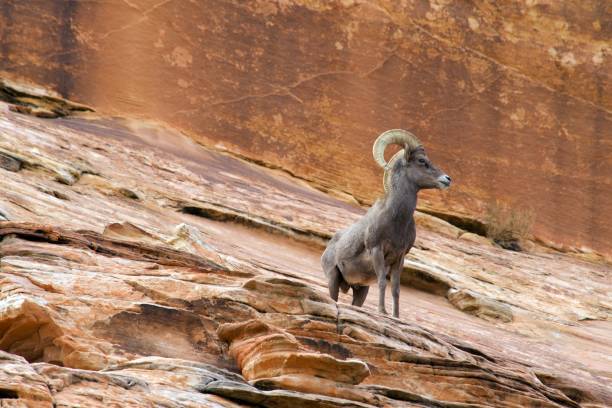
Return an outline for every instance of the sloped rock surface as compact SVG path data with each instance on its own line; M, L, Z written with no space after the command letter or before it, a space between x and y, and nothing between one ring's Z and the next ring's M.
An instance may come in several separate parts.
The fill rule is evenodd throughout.
M462 289L458 290L450 289L447 293L447 297L451 303L463 311L487 319L498 319L505 322L509 322L513 320L513 315L510 307L503 303L493 300L487 298L470 291Z
M44 118L56 118L82 112L90 112L94 109L63 99L57 94L47 91L49 90L27 86L4 79L0 79L0 100L10 103L10 108L12 111Z
M420 227L417 244L407 261L407 268L436 276L451 288L481 294L511 309L513 321L481 319L456 309L441 291L424 292L404 285L401 295L401 320L376 314L376 293L371 294L362 310L348 305L344 296L337 305L328 298L318 261L324 239L362 214L362 210L325 195L282 173L207 151L181 135L157 127L158 139L119 120L60 119L51 121L15 114L4 107L0 120L0 149L28 164L15 171L0 168L0 211L5 219L0 225L0 397L32 406L203 406L426 407L605 406L612 396L609 384L612 370L606 356L610 354L609 264L590 262L537 247L533 253L515 253ZM74 176L72 184L58 180L58 168Z
M11 406L12 402L18 404L12 406L41 407L51 407L53 399L51 392L48 388L46 379L42 376L38 374L35 370L24 358L17 355L0 351L0 404L3 406Z
M472 217L480 215L484 205L495 197L529 204L537 211L537 235L567 246L585 246L612 253L612 220L599 214L612 214L612 147L610 135L612 127L612 58L610 12L606 0L516 1L501 5L499 1L295 0L209 1L205 3L173 0L38 1L4 0L0 12L1 70L4 75L54 88L62 97L85 102L108 115L134 116L163 121L186 132L194 139L272 167L279 167L324 189L362 201L372 201L381 191L380 173L369 154L372 139L387 128L409 128L423 139L432 158L452 176L456 185L446 194L425 194L420 201L425 208Z

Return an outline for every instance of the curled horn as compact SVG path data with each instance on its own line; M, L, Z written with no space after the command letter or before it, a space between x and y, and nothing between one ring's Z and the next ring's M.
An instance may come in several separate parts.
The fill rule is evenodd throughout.
M384 153L387 146L391 144L397 144L407 148L412 151L421 146L421 143L415 135L403 129L393 129L384 132L377 138L373 145L373 156L375 160L384 170L384 181L383 183L385 192L388 192L391 186L391 181L390 170L398 159L399 160L404 153L404 149L401 150L394 155L389 162L385 162Z
M399 150L389 161L386 165L384 171L383 183L385 194L389 191L391 187L391 171L396 161L400 159L404 154L404 149Z
M412 150L413 150L422 145L421 144L417 137L413 134L403 129L393 129L384 132L377 138L373 145L373 155L375 160L381 167L385 168L387 164L384 158L384 152L387 146L391 144L397 144L402 146L407 145Z

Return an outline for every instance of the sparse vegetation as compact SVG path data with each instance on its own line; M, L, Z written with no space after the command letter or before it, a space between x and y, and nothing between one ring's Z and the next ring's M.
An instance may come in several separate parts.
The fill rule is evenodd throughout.
M503 248L516 251L522 251L521 242L530 237L535 218L534 211L530 208L512 205L497 200L487 205L486 220L486 235Z

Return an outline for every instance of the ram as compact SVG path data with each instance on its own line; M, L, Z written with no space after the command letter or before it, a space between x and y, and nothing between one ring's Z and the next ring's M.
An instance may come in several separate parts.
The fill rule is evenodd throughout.
M378 312L387 314L385 307L385 293L388 276L391 282L393 302L393 316L399 317L399 304L400 276L403 266L404 257L414 244L416 233L415 222L413 216L417 202L417 194L422 189L433 188L444 189L450 186L451 178L431 163L418 139L410 132L399 129L393 129L385 132L378 137L373 146L374 159L384 170L384 196L377 200L363 217L347 228L336 233L330 241L321 258L322 267L327 278L330 296L337 302L340 289L345 293L351 288L353 293L353 305L362 306L367 296L370 284L378 282L379 299ZM403 147L386 163L384 157L385 148L393 143Z

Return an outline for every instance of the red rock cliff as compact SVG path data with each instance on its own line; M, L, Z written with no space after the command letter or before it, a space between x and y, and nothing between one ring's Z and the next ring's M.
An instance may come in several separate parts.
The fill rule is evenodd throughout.
M381 192L381 173L369 155L371 142L380 131L395 127L410 128L424 140L433 159L445 168L457 183L448 195L428 194L421 204L439 210L478 215L487 201L497 198L527 203L537 211L537 235L573 246L588 246L610 253L612 243L612 221L601 214L612 214L612 110L609 7L605 1L538 1L500 2L481 0L475 2L423 1L210 1L204 2L131 0L95 2L60 1L28 2L5 0L0 8L1 70L5 76L17 77L53 88L64 96L93 106L99 111L113 115L138 116L169 123L197 140L288 171L322 188L346 192L367 203Z

